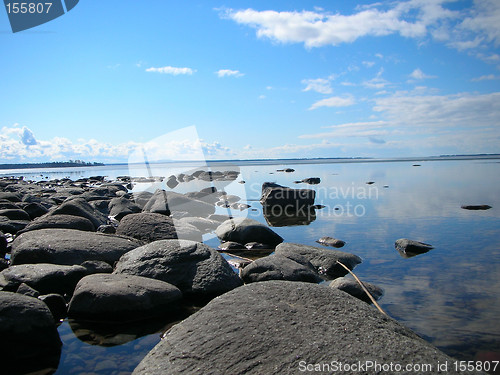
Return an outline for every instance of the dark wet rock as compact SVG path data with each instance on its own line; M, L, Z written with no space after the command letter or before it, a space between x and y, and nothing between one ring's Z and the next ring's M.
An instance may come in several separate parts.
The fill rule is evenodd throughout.
M20 203L16 204L7 200L4 200L0 201L0 210L7 209L20 209Z
M168 205L167 192L159 189L155 191L155 192L145 204L143 207L143 211L146 212L161 214L166 215L170 215L171 212Z
M27 212L21 209L1 209L0 211L0 215L12 220L25 220L27 221L32 220L31 219Z
M268 227L255 220L246 218L234 218L224 222L217 228L215 232L218 238L222 241L232 241L241 243L258 242L267 244L274 247L283 241L282 237L277 234Z
M367 303L372 303L371 300L363 289L358 282L352 279L345 277L334 279L329 285L330 287L339 289ZM373 284L362 281L365 287L376 301L380 299L384 293L383 289Z
M0 273L0 289L6 291L16 291L20 285L24 283L33 288L42 294L56 293L61 294L72 293L78 281L89 273L87 269L79 265L69 266L38 263L40 264L34 264L14 265L5 270Z
M105 216L109 216L110 214L110 209L109 204L110 206L110 200L94 200L89 202L90 206L95 210L101 213Z
M2 257L0 259L0 271L2 271L8 268L9 266L9 264L7 260Z
M339 248L343 247L345 244L345 242L341 240L333 238L328 236L323 236L325 237L321 237L319 240L315 241L325 246L329 246Z
M64 202L57 208L49 213L49 215L58 215L62 214L83 217L91 221L95 228L108 223L107 217L97 210L90 205L85 199L81 198L76 198L69 201Z
M137 275L160 280L176 285L184 294L209 295L219 295L240 286L243 282L233 271L225 259L215 250L202 243L184 240L161 240L140 247L124 255L117 264L114 273Z
M56 369L59 361L62 346L52 314L46 305L38 299L11 292L0 292L0 346L2 350L2 357L7 360L2 362L1 373L12 375L32 373L49 368Z
M132 196L131 200L132 200L140 207L144 208L145 204L146 205L153 195L153 193L147 191L143 191L141 192L133 193Z
M178 302L182 297L181 291L176 287L166 282L139 276L124 274L95 274L84 277L77 285L73 296L69 304L68 315L73 318L81 318L102 321L132 321L141 320L164 314L176 310L179 306Z
M116 232L116 227L112 225L102 225L97 228L97 232L107 234L115 234Z
M306 178L301 180L301 182L313 185L315 184L319 184L321 181L322 180L318 177L313 177L309 178Z
M294 169L290 168L286 168L284 169L280 169L276 171L279 172L283 172L290 173L295 171Z
M0 216L0 231L4 233L9 233L14 235L15 234L26 227L30 222L31 221L25 220L13 220L6 218L8 217Z
M374 181L370 181L366 182L367 185L371 185L375 183Z
M277 280L300 281L316 283L323 281L321 278L316 272L314 268L311 264L303 265L309 263L304 259L302 264L280 255L273 254L256 260L245 267L241 272L240 276L245 283L260 282L260 281Z
M38 218L31 222L23 229L18 233L21 234L30 231L42 229L53 228L74 229L84 231L95 231L95 228L91 221L84 217L60 214L58 215L46 215Z
M17 193L13 192L0 192L0 200L6 200L12 202L21 202L22 200L22 194Z
M18 287L16 293L22 294L30 297L37 298L40 294L38 291L28 285L24 283L21 283Z
M13 265L31 263L47 263L67 265L80 264L87 260L100 260L112 264L118 260L123 254L139 246L141 243L130 238L112 235L68 229L41 229L34 231L30 231L22 234L13 241L12 246L11 261Z
M47 294L39 296L38 299L45 303L49 309L53 316L55 321L57 322L63 319L67 316L67 305L65 300L63 296L59 294L51 293L52 294Z
M462 209L473 210L487 210L492 208L491 206L487 205L462 205L461 207Z
M297 255L303 257L313 265L318 273L323 277L329 279L345 276L349 272L336 262L339 261L351 270L362 261L358 256L348 253L340 251L321 248L299 244L289 243L282 243L276 247L275 253L292 259L301 262L296 257Z
M432 245L417 241L406 239L398 239L395 243L395 247L398 251L402 257L407 258L412 257L416 255L425 253L433 249Z
M228 251L233 250L237 250L246 249L244 245L243 244L231 241L227 241L222 243L217 247L221 250Z
M309 283L281 281L269 281L246 285L213 300L198 312L171 328L160 343L144 358L134 371L133 375L196 374L298 374L301 365L338 363L355 364L368 362L381 364L400 363L453 363L452 359L396 321L383 315L368 305L336 289ZM376 372L370 369L359 373L371 374ZM437 371L432 373L450 374L451 372ZM402 370L401 374L411 374Z
M283 208L288 207L295 209L305 206L312 206L314 203L316 192L310 189L295 189L268 182L265 182L262 186L262 192L260 201L263 206L267 206L270 208L277 206Z
M166 184L169 188L173 189L180 183L176 180L178 179L174 176L170 176L166 182Z
M86 261L81 264L82 268L83 267L87 270L87 274L104 273L112 273L113 269L112 266L107 263L103 261Z
M0 232L0 254L5 254L5 253L7 249L8 243L7 238L4 233Z
M145 242L151 242L164 239L176 239L177 235L175 226L173 220L169 217L158 213L142 212L143 213L130 214L124 217L119 224L116 231L117 234L132 237Z
M23 208L29 216L31 220L32 220L38 217L42 216L48 212L48 209L40 203L33 202L24 206Z
M118 197L112 199L109 203L109 208L110 210L109 215L120 221L125 216L129 214L142 212L142 208L130 200L123 197Z

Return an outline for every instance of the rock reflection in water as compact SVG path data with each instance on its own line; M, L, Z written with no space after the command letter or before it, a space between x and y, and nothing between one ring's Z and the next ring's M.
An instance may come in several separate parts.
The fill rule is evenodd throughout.
M291 206L287 210L287 206L283 207L277 206L263 206L263 214L265 219L269 226L276 227L297 226L304 225L308 225L316 220L316 213L314 207L307 208L297 209Z

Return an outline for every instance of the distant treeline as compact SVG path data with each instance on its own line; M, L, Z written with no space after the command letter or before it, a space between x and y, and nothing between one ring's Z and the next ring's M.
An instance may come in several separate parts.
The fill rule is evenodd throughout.
M0 164L0 169L28 169L49 168L77 167L84 167L101 166L105 165L103 163L93 162L85 162L81 160L70 160L65 162L54 162L32 163L26 163L4 164Z

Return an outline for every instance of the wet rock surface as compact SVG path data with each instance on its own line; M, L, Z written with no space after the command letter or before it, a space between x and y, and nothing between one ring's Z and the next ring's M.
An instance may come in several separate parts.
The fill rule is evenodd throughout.
M338 290L315 284L283 281L267 281L247 285L232 291L212 301L198 312L169 330L162 341L144 358L134 371L133 375L162 375L166 373L194 374L199 373L237 374L286 374L299 373L299 368L308 364L340 362L345 363L355 363L367 361L382 363L434 363L447 361L451 363L452 359L394 320L386 317L368 305ZM436 375L452 372L435 371ZM362 373L376 373L370 369ZM402 370L402 374L414 374ZM329 370L336 373L350 373Z
M182 298L182 293L177 287L165 282L139 276L122 274L93 274L85 277L79 281L69 304L68 315L73 318L81 318L93 320L114 322L121 321L131 321L147 319L153 317L163 315L176 310L178 306L177 302Z
M268 227L255 220L246 218L234 218L224 222L216 229L215 233L221 241L232 241L241 243L258 242L266 244L274 247L283 241L283 238Z
M140 247L124 255L116 265L115 274L127 274L141 276L164 281L176 285L184 294L207 295L219 295L242 285L241 279L236 275L227 262L217 251L201 243L187 240L160 240Z

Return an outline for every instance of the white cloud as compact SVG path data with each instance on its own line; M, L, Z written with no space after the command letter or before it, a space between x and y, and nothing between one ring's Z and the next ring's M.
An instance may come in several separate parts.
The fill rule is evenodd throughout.
M330 13L318 8L313 11L276 11L272 10L258 11L253 9L235 10L226 10L224 16L240 24L255 28L258 37L284 43L302 43L308 48L351 43L362 37L378 37L396 34L408 38L424 38L429 36L454 48L461 50L480 48L492 43L496 48L500 43L500 2L496 0L474 0L470 7L459 10L452 10L445 6L453 0L402 0L388 3L376 3L356 7L355 12L348 15ZM384 57L378 53L379 58Z
M320 100L311 105L310 109L308 110L313 110L322 107L343 107L350 106L355 104L355 99L351 96L341 97L335 96L333 97L332 97Z
M302 90L305 92L310 91L314 91L323 94L329 94L333 92L331 85L331 79L318 78L316 79L306 79L302 80L302 84L306 85L306 87Z
M236 77L240 77L244 76L244 74L237 70L223 69L221 69L214 73L220 78L232 76Z
M186 67L178 67L167 66L163 67L151 67L147 69L146 68L146 72L151 72L164 74L179 75L192 75L196 70Z
M371 61L363 61L362 64L367 67L369 68L375 65L375 62Z
M373 79L366 81L362 82L363 86L369 88L373 89L377 89L379 90L390 84L390 82L383 78L382 75L385 69L381 68Z
M436 76L428 75L424 73L421 69L417 68L409 75L410 77L416 80L428 79L432 78L436 78Z
M405 128L413 128L422 127L433 130L440 127L459 128L477 128L486 127L499 128L500 110L500 92L477 95L467 93L452 95L413 95L406 93L375 99L374 111L382 113L393 125Z
M471 81L476 82L488 80L496 80L500 79L500 76L496 76L496 75L491 74L489 75L485 75L475 78L471 79Z

